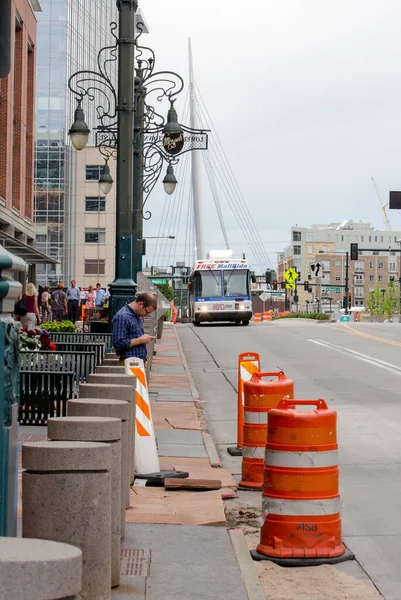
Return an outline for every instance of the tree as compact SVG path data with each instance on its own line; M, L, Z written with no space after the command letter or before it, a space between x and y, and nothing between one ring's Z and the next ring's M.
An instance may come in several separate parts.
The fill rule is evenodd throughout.
M384 306L383 308L384 301L383 294L381 290L382 289L377 282L374 289L370 294L368 299L367 308L371 315L384 315Z
M159 291L164 295L167 300L171 302L174 298L174 291L171 285L167 282L168 283L159 284L155 284Z
M398 289L396 286L394 281L389 281L385 291L383 305L383 309L385 314L390 317L394 314L399 312L399 304Z

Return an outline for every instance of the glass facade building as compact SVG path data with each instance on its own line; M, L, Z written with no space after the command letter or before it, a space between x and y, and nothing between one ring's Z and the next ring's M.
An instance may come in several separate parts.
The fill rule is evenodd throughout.
M69 144L68 131L73 121L76 100L68 89L68 80L71 74L84 69L96 70L98 52L102 47L113 44L114 40L110 32L110 22L119 20L115 0L41 0L42 11L38 16L37 45L35 162L35 219L37 246L39 250L58 260L59 264L39 265L37 272L37 283L55 285L59 281L66 283L74 275L68 267L73 237L70 230L72 223L71 214L75 212L76 188L74 177L75 152ZM96 105L103 103L96 98L94 102L84 100L85 119L91 131L97 125L95 111ZM108 71L112 81L116 84L117 63L109 63ZM89 144L95 141L91 133ZM103 161L99 153L99 165Z

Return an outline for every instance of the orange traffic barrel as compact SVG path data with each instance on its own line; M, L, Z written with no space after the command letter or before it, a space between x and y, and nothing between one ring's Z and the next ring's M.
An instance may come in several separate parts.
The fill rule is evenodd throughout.
M255 322L262 322L262 317L261 313L255 313L253 316L254 323Z
M257 547L257 559L266 558L283 565L290 563L295 566L333 562L350 559L354 556L344 548L341 538L338 451L336 428L337 412L328 408L325 400L296 400L282 399L276 408L269 412L268 433L265 456L262 509L262 525L260 543ZM296 405L315 406L315 410L296 410Z
M294 386L293 381L287 378L283 371L274 372L254 373L249 381L244 381L244 421L242 455L242 476L239 486L243 488L261 490L263 483L263 470L265 450L267 438L267 414L271 409L276 407L284 397L293 398L294 394ZM262 381L265 377L276 378L270 381Z
M272 319L272 314L270 312L266 311L263 314L263 321L271 321Z

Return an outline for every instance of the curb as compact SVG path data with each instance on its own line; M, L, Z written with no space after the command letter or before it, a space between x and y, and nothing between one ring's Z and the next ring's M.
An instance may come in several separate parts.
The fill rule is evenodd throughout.
M180 341L179 336L175 328L173 328L176 338L185 372L189 383L194 403L199 405L200 399L200 395L194 383L193 378ZM207 431L203 430L202 433L203 440L208 457L211 466L217 468L221 467L221 463L217 449L212 437ZM205 427L206 423L202 418L202 426Z
M244 534L242 528L229 530L229 534L234 551L235 557L237 561L248 600L266 600L266 596L258 577L255 565L251 557L250 552L246 543Z

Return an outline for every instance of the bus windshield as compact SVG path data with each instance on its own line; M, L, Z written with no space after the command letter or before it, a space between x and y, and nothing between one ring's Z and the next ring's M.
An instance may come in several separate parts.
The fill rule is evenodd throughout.
M228 297L235 297L233 296L245 297L249 295L248 286L248 271L244 269L245 270L228 270L223 272L224 284L224 295Z
M200 284L198 290L198 296L203 297L222 297L222 290L221 271L215 271L198 271L200 278Z

